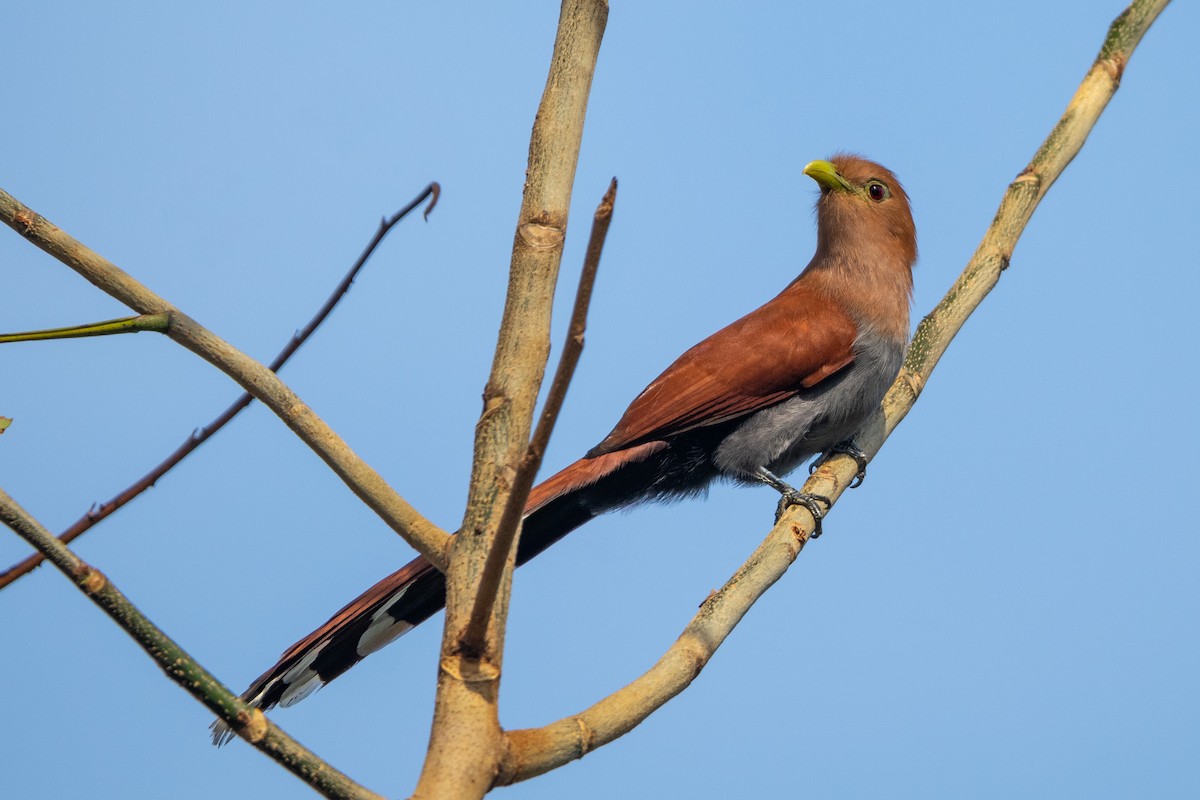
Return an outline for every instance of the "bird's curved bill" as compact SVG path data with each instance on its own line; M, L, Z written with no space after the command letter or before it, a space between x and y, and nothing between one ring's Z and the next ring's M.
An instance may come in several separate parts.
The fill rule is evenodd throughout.
M822 160L815 160L806 165L803 171L804 174L812 178L824 188L832 190L852 191L852 187L838 172L835 166L831 162Z

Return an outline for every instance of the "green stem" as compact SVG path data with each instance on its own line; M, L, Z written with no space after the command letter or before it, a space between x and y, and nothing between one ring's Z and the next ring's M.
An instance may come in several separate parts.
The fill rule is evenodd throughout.
M90 324L7 334L0 334L0 343L63 339L130 333L145 331L166 332L170 325L170 316L166 313L157 313L109 320Z

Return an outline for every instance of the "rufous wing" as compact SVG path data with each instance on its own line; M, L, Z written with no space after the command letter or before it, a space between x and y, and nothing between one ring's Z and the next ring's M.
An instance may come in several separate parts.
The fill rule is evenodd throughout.
M779 402L816 385L852 362L857 328L852 318L832 299L798 281L761 308L713 334L684 353L634 400L611 433L587 454L589 459L701 427L728 421Z

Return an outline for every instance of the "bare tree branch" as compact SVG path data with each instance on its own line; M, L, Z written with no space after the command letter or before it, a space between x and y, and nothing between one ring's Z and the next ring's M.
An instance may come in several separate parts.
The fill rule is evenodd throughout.
M940 304L921 322L906 357L904 368L877 413L853 439L871 457L913 406L927 378L963 323L997 283L1028 220L1042 197L1077 153L1118 86L1120 76L1139 40L1170 0L1137 0L1113 22L1097 59L1060 120L1031 162L1010 186L978 250ZM540 728L510 731L496 785L510 784L550 771L622 736L688 686L753 603L788 569L810 537L814 521L801 505L787 512L749 559L722 588L707 599L682 634L651 669L621 689L583 711ZM859 468L851 457L840 456L827 460L804 485L803 491L824 495L835 501L852 482Z
M1171 0L1136 0L1112 22L1097 56L1058 122L1029 163L1009 186L991 224L967 266L939 304L918 325L899 378L883 401L883 425L873 430L874 438L863 437L858 443L872 456L913 406L938 361L969 316L997 284L1003 271L1009 266L1017 242L1042 198L1078 153L1119 86L1124 69L1143 36ZM845 476L849 459L842 458L838 475Z
M474 461L465 516L459 535L454 538L447 582L447 605L430 747L416 793L426 797L481 797L492 785L501 754L502 739L496 706L514 550L509 548L482 646L462 639L475 604L480 575L512 488L515 472L527 448L537 396L548 358L550 317L590 88L608 11L605 0L563 0L547 82L531 134L526 184L513 245L508 292L492 369L484 393L484 409L476 428Z
M372 469L310 408L268 368L233 347L117 267L0 189L0 219L41 249L68 266L107 293L142 314L168 314L171 320L167 335L230 376L283 420L364 502L409 543L439 568L444 568L448 534L421 515Z
M483 570L470 619L463 637L467 649L479 649L482 645L493 602L497 594L507 555L517 533L525 503L539 469L583 348L587 317L596 276L615 202L617 181L613 178L594 215L592 229L578 286L565 344L537 426L526 452L517 469L513 485Z
M256 708L246 703L224 686L138 610L101 572L80 559L13 500L4 490L0 488L0 520L37 549L68 577L89 598L126 631L171 679L211 711L236 728L245 739L326 797L350 800L381 800L380 796L362 787L309 751L272 723Z

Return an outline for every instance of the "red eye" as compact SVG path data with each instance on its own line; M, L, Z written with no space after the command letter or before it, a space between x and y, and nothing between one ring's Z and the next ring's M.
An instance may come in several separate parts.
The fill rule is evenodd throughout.
M884 184L877 182L871 182L867 187L870 198L874 201L879 202L887 198L890 194L887 188Z

